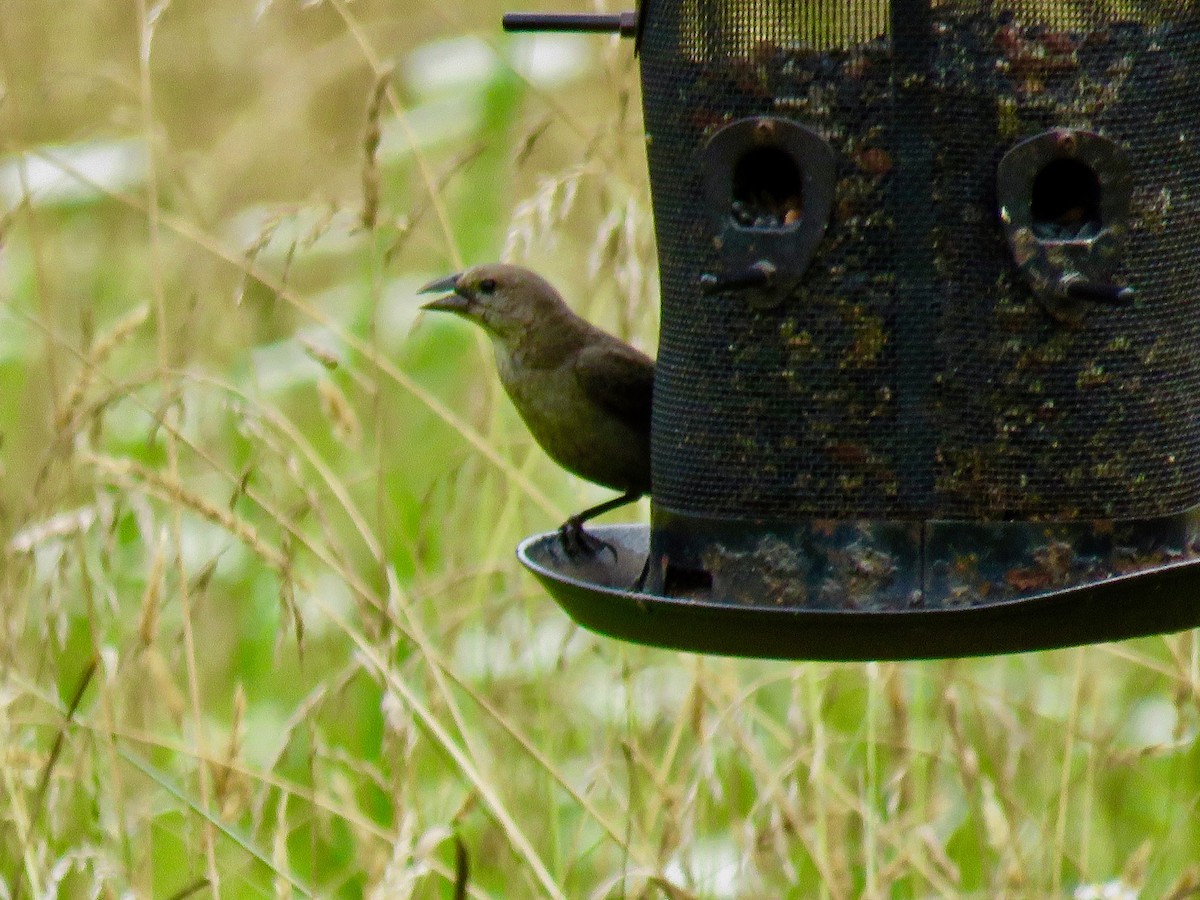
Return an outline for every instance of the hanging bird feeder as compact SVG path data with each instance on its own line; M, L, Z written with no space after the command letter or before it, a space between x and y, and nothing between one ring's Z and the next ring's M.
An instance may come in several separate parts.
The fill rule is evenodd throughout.
M660 267L662 318L653 407L652 525L595 528L618 552L568 559L550 533L525 540L518 555L577 622L614 637L687 650L780 658L901 659L1033 650L1179 630L1200 624L1200 102L1192 74L1200 67L1200 13L1182 0L995 0L644 0L638 12L607 16L509 15L508 29L608 31L635 38L641 61L645 121Z

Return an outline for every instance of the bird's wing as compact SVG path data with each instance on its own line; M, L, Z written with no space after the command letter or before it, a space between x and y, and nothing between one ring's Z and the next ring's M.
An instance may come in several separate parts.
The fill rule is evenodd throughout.
M636 430L648 434L650 426L651 407L654 373L654 362L639 351L615 339L582 348L578 354L575 365L575 374L588 397L599 406Z

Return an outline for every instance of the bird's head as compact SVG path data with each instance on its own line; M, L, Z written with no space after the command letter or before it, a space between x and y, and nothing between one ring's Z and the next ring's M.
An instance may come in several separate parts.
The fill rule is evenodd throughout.
M421 288L420 293L446 293L441 297L422 306L427 310L452 312L481 326L494 337L506 343L515 344L543 325L549 325L566 310L565 304L552 286L534 272L520 267L503 264L489 264L475 267L454 275L433 281Z

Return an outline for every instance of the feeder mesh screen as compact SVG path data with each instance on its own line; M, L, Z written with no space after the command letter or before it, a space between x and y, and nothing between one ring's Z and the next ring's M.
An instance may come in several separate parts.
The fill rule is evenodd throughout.
M655 502L682 513L739 519L866 518L1060 519L1148 517L1200 504L1199 319L1193 304L1200 278L1200 69L1200 26L1193 3L1141 0L1043 0L1011 3L842 0L649 0L642 49L645 108L663 294L663 316L652 436ZM1016 269L997 217L996 172L1003 153L1026 138L1057 126L1093 130L1127 149L1134 176L1130 234L1117 279L1138 292L1132 308L1098 307L1074 328L1049 318ZM714 133L733 120L762 114L790 118L819 132L836 151L837 181L833 213L817 256L799 286L776 308L755 309L739 291L704 295L699 278L724 268L702 190L702 150Z

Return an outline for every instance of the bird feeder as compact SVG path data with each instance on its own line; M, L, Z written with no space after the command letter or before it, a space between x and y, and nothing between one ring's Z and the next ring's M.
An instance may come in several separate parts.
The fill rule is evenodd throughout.
M518 554L578 622L614 637L696 651L788 658L897 659L1023 651L1172 631L1200 625L1200 90L1200 10L1183 0L644 0L638 12L609 16L509 16L508 28L605 30L633 37L640 52L646 134L660 267L662 318L653 408L651 525L595 528L617 553L567 559L550 534L527 539Z

